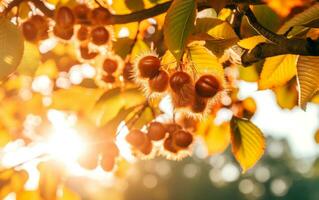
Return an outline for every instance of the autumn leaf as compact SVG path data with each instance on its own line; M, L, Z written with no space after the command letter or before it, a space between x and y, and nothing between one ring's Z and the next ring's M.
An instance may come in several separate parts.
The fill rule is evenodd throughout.
M140 56L146 53L149 53L150 51L150 49L146 43L142 40L137 40L132 50L131 57L131 62L134 62L138 56Z
M22 58L23 54L24 46L23 39L22 35L17 26L16 26L9 21L10 20L3 17L0 17L0 67L1 65L0 72L0 80L2 80L15 71L19 64Z
M195 29L194 34L195 35L199 33L206 33L216 39L231 39L235 38L238 39L236 34L233 29L228 22L219 19L213 18L201 18L196 21L196 25Z
M265 0L265 1L268 5L270 7L274 10L280 15L284 17L288 15L290 12L292 8L303 5L306 1L304 0L288 0L290 1L284 0Z
M230 129L229 122L226 122L220 125L216 125L214 122L214 118L213 116L209 116L204 120L199 123L198 128L196 132L197 135L201 136L204 140L206 144L208 151L209 155L213 155L224 152L227 147L229 146L230 140Z
M29 42L24 42L24 51L22 59L17 69L17 71L21 74L26 75L33 76L40 64L40 53L36 45L33 44Z
M296 85L296 81L291 82L291 81L286 84L285 85L274 88L273 91L275 92L277 104L283 109L293 109L298 103L298 93Z
M92 110L91 115L96 119L96 123L101 126L105 124L116 116L123 107L126 108L142 104L146 100L143 94L143 93L140 92L138 88L132 88L124 90L122 90L119 88L114 88L104 93L97 101Z
M305 30L305 27L303 27L308 25L306 24L310 24L316 20L318 20L319 18L319 3L316 3L316 4L310 7L304 11L294 16L289 20L283 24L283 26L279 29L278 34L283 34L287 32L290 28L294 28L289 32L289 36L293 36Z
M165 43L170 51L175 56L178 61L180 61L183 55L187 40L193 29L196 16L196 2L193 0L174 0L167 13L164 24L164 35Z
M319 128L315 133L314 138L316 143L319 144Z
M195 69L198 73L203 73L201 74L208 73L212 73L216 75L222 80L223 80L224 75L224 71L222 66L219 62L217 57L210 52L207 48L199 44L195 43L192 43L194 44L188 46L188 52L189 58Z
M282 85L284 84L295 76L297 72L297 60L298 56L296 55L281 55L279 56L278 56L267 58L265 62L260 76L259 85L259 89L264 90L262 89L267 89Z
M297 77L299 85L299 96L298 101L301 108L305 110L307 102L311 100L311 99L319 90L319 70L318 66L319 62L319 57L317 56L299 56L297 67Z
M251 50L252 49L257 45L261 43L267 42L268 40L262 36L254 36L240 40L237 44L241 47L245 49Z
M253 124L253 123L246 119L242 119L233 117L231 121L231 130L232 128L231 136L232 152L236 159L239 163L242 168L243 172L244 173L255 165L257 161L261 158L264 153L265 149L265 139L260 129Z

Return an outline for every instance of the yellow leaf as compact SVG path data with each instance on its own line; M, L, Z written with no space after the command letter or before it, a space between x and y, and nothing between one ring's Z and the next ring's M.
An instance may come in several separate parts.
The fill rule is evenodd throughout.
M52 103L51 108L65 110L78 111L82 110L83 111L88 111L93 108L96 102L103 93L104 91L101 89L94 89L86 88L78 86L74 86L68 89L61 89L54 92L52 98ZM76 99L76 104L75 102Z
M297 105L298 101L298 93L296 87L296 83L288 83L288 84L274 88L274 90L276 97L277 102L279 106L283 109L291 109L295 107Z
M19 64L21 60L23 53L24 46L23 39L22 35L17 26L16 26L9 21L10 20L3 17L0 17L0 72L0 80L2 80L15 71Z
M240 66L238 67L239 71L239 78L242 80L249 82L257 82L259 78L259 74L258 73L255 65L251 65L253 66L246 67Z
M219 19L213 18L201 18L203 19L198 19L196 25L195 29L195 33L207 33L211 36L216 39L230 39L237 38L237 36L233 29L228 22L223 21Z
M224 73L223 66L219 63L218 58L214 55L205 47L201 45L199 45L195 43L196 44L191 45L188 47L189 53L189 58L191 62L194 66L197 72L200 73L212 73L219 77L221 81L222 79L223 81Z
M254 36L247 38L244 39L239 41L237 44L241 47L245 49L249 49L250 50L254 48L254 47L260 43L262 43L267 42L267 38L266 40L263 36L257 35L259 36Z
M29 42L24 42L24 53L21 61L17 69L17 71L21 74L26 75L33 76L40 63L40 54L38 49L37 46Z
M25 191L17 193L16 200L40 200L42 199L38 191Z
M226 122L220 125L216 125L214 122L214 118L213 116L209 116L205 120L200 122L197 130L197 134L203 138L206 144L208 151L209 155L213 155L224 152L227 147L229 146L230 140L230 127L228 122Z
M231 121L231 126L232 130L231 135L232 151L234 156L241 166L244 173L255 165L257 161L261 158L264 153L265 149L265 139L260 129L248 120L244 119L240 119L235 117Z
M63 171L62 168L61 163L57 163L56 161L47 161L49 162L44 162L39 165L38 167L40 172L39 189L41 197L45 199L56 199L58 187L62 180Z
M113 89L108 91L103 94L98 100L94 106L91 113L92 117L95 119L97 124L99 125L103 125L114 118L120 112L123 107L126 108L132 107L141 104L146 100L144 96L137 88L133 88L124 90L122 90L119 88L115 88Z
M10 133L3 129L1 130L0 131L0 147L4 147L5 145L11 141L11 138L12 140Z
M150 49L146 43L142 40L138 40L134 45L133 50L132 48L131 58L131 62L134 62L137 57L139 57L139 56L144 54L150 52Z
M62 194L59 196L58 196L57 200L81 200L81 197L76 193L70 189L65 186L61 187L63 188L58 188L62 190Z
M308 101L310 101L315 94L319 91L319 57L317 56L300 56L298 60L297 69L297 76L299 87L299 105L302 109L306 109L306 105Z
M264 90L262 89L267 89L283 85L295 76L297 72L297 62L298 56L296 55L282 55L278 56L267 58L264 64L261 74L259 82L259 89Z
M315 141L318 145L319 143L319 129L318 129L315 134L314 137L315 137Z
M58 71L55 61L52 59L50 59L48 60L39 66L35 74L35 76L45 75L51 78L56 78L58 75Z
M167 50L162 58L161 63L164 69L165 68L166 70L175 69L177 65L177 63L176 59L171 52Z

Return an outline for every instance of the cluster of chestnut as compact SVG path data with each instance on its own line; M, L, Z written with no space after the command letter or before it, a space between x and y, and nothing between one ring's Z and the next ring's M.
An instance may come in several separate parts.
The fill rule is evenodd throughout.
M195 83L193 78L191 76L187 71L180 70L176 70L169 74L162 68L160 59L153 55L148 55L139 59L137 63L137 80L139 76L143 79L148 78L148 87L151 92L163 92L170 88L169 92L172 98L173 104L175 108L182 108L189 107L193 113L202 113L206 108L210 99L223 89L221 82L216 76L210 74L200 76Z
M162 145L165 150L171 153L177 153L181 150L185 150L192 144L193 140L193 135L189 132L185 130L179 125L175 123L171 123L165 124L158 122L151 122L148 126L146 133L140 130L136 129L130 131L126 137L126 140L132 147L145 155L149 155L153 149L153 142L163 141Z
M54 24L53 31L54 35L64 40L70 40L74 34L74 28L75 24L81 24L76 34L76 38L81 42L80 49L80 54L83 59L91 59L95 58L98 54L98 52L91 52L88 46L89 41L90 42L98 46L107 44L110 39L110 33L105 27L109 22L111 15L108 9L101 7L91 9L85 4L79 4L72 8L66 6L62 6L56 9L54 16L55 26ZM49 24L47 18L39 15L35 15L26 21L22 24L22 31L25 38L28 41L34 42L48 38Z
M104 171L108 171L106 172L112 171L116 163L116 159L119 155L119 150L115 143L112 141L107 141L105 142L99 143L96 145L89 146L89 148L85 150L85 155L81 156L78 160L78 162L83 168L91 170L95 169L98 166L99 162L99 158L101 154L101 156L100 165Z
M49 29L49 25L48 20L46 17L39 15L33 15L33 16L23 23L21 28L22 30L23 35L26 40L32 42L36 42L38 41L47 39L49 37L48 33Z

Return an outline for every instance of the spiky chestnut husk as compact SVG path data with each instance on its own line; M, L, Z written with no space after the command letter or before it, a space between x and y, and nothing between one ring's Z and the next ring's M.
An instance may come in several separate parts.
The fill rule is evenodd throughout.
M177 71L171 75L169 83L170 83L171 92L172 102L175 108L177 108L186 107L191 105L193 101L195 92L193 80L190 75L186 72L181 71Z
M148 55L148 56L143 57L139 60L138 64L138 68L140 75L144 78L152 78L158 75L160 67L161 67L160 59L157 57L152 55Z
M89 28L87 26L83 25L78 29L77 34L77 38L79 41L83 41L88 39L90 34L89 32Z
M101 143L99 146L99 151L104 155L115 157L119 156L119 150L116 144L112 141L108 141Z
M80 21L87 21L89 17L90 11L91 11L89 7L85 4L79 4L77 5L73 8L73 12L76 19Z
M149 138L154 141L158 141L163 139L164 138L166 134L166 130L165 126L161 123L157 122L151 122L149 125L147 134L148 138Z
M116 80L115 76L109 74L104 76L103 75L102 80L106 83L114 83Z
M49 29L49 23L46 17L39 15L34 15L28 20L33 23L36 28L38 32L38 39L41 40L47 39L49 37L48 33Z
M123 77L124 81L131 82L135 81L134 80L134 77L133 66L130 62L126 62L123 69Z
M54 26L54 30L53 28L54 35L64 40L70 40L72 38L74 31L73 27L68 29L64 29L58 26Z
M149 155L152 151L153 147L153 145L151 141L147 136L144 141L143 145L142 145L136 148L139 150L139 151L145 155Z
M195 90L197 95L201 97L209 98L213 97L222 89L220 81L214 76L212 75L202 75L197 81L195 85Z
M102 45L106 44L109 40L110 38L110 34L108 30L104 27L102 26L101 26L94 28L91 32L91 36L92 42L96 45Z
M111 74L112 74L117 70L118 66L118 65L117 61L109 58L106 58L103 63L103 69L106 73Z
M150 79L149 80L149 87L152 92L157 92L161 93L167 90L169 81L169 76L167 72L163 70L159 70L158 74L154 77Z
M97 25L104 25L108 24L112 14L110 12L108 9L101 7L97 7L99 8L96 8L91 11L90 18L92 22L92 24Z
M73 27L75 23L75 18L73 12L69 7L63 6L57 10L57 11L55 15L55 19L56 25L63 29L69 29Z
M32 42L37 40L38 32L38 30L37 30L35 25L32 22L28 21L27 21L22 24L22 32L24 37L27 41L31 41Z
M208 102L209 101L205 98L201 97L196 94L194 98L194 101L191 107L192 112L197 113L203 113L205 110L207 106Z
M98 164L98 151L97 153L96 149L90 149L85 152L85 155L81 156L78 160L78 162L80 165L82 167L89 170L92 170L96 168Z
M191 143L192 145L193 139L193 135L187 131L183 130L179 130L175 132L172 136L173 140L173 144L175 144L178 148L182 148L183 149L188 148Z
M102 154L102 159L100 164L102 168L104 171L109 172L113 170L115 166L115 162L116 158L113 156L109 156L111 155L104 154L103 156Z
M81 58L82 58L86 60L90 60L94 58L98 55L98 52L91 52L88 46L86 45L81 45L80 48L80 54Z
M137 148L141 147L144 143L146 139L146 135L141 131L136 129L137 130L134 130L130 131L128 135L126 137L126 141L134 147Z

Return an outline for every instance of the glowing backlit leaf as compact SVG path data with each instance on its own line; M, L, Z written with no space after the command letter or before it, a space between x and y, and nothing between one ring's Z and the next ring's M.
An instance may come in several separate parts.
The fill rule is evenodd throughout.
M196 26L195 33L207 33L214 38L219 39L229 39L236 38L237 40L237 36L233 29L230 25L229 23L219 19L213 18L201 18L203 19L198 19L196 22Z
M264 64L261 74L259 82L259 89L268 89L273 87L280 86L284 84L295 76L297 72L297 60L298 56L296 55L282 55L278 56L267 58Z
M253 37L246 38L242 40L241 40L237 43L240 47L251 50L252 49L257 45L260 43L267 42L267 38L266 40L263 36L251 36Z
M23 39L22 35L18 28L18 27L13 24L7 19L3 17L0 17L0 72L0 80L2 80L15 71L19 64L22 58L24 46Z
M203 138L206 144L208 151L209 155L213 155L224 152L227 147L229 146L230 140L230 127L228 122L226 122L220 125L216 125L214 122L214 118L213 116L209 116L204 120L200 122L197 130L197 134Z
M314 139L315 137L315 141L318 145L319 143L319 129L315 132Z
M242 80L244 80L248 82L254 82L258 81L259 78L259 74L258 73L255 65L247 67L240 66L238 67L239 71L239 78Z
M244 173L255 165L257 161L261 158L264 153L265 147L265 139L260 129L248 120L234 117L231 121L231 127L232 131L231 134L232 152L236 159L239 163L242 168L243 172Z
M288 15L290 13L291 9L297 6L301 6L306 1L302 0L288 0L290 1L284 0L265 0L269 7L270 7L274 10L280 15L284 17Z
M224 72L223 67L219 62L217 57L210 52L207 48L199 44L195 43L194 43L188 47L189 58L191 62L194 66L196 71L199 73L212 73L216 75L222 80L224 76Z
M96 102L104 92L103 89L94 89L86 88L78 86L75 86L68 89L61 89L54 92L52 98L52 103L51 108L63 110L80 111L87 111L91 109L92 109ZM76 103L74 102L76 99Z
M193 0L174 0L169 9L166 16L164 26L164 36L165 42L168 48L176 58L178 61L182 58L186 44L188 38L191 33L192 29L193 29L196 16L196 2Z
M40 54L38 49L36 45L33 44L28 42L24 42L24 51L22 59L17 69L17 71L21 74L32 76L33 76L38 67L40 63Z
M316 4L310 7L304 11L294 16L289 20L280 28L278 32L279 34L283 34L288 31L291 27L295 27L289 32L289 36L291 36L295 35L299 33L306 28L302 26L308 24L317 19L319 19L319 3L316 3Z
M131 62L134 62L137 57L144 54L145 53L149 53L150 51L150 49L146 43L142 40L138 40L134 45L133 50L132 48L131 58Z
M319 61L319 57L317 56L299 56L297 67L297 77L299 85L299 105L304 109L306 109L306 105L308 101L310 101L313 96L319 91L319 67L318 69Z
M146 100L144 96L137 88L133 88L124 90L122 90L119 88L115 88L108 91L101 96L96 103L92 111L92 115L94 115L98 125L103 125L115 117L123 107L127 108L138 105L142 103Z
M283 109L291 109L295 107L298 103L298 92L296 87L296 83L295 81L292 83L289 82L289 83L285 85L274 88L274 90L276 97L277 102L279 106Z

